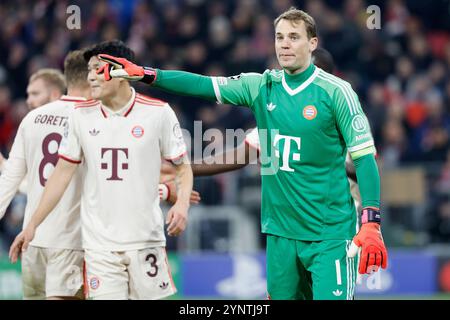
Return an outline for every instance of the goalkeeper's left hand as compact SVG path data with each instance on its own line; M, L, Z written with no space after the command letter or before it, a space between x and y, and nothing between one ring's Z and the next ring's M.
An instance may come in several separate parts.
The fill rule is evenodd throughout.
M380 218L378 210L364 208L362 216L362 225L360 230L354 238L348 251L347 256L351 258L355 257L361 246L361 251L359 267L359 273L362 274L376 272L381 267L386 270L388 259L387 251L382 236L380 226Z
M105 80L109 81L113 78L122 78L126 79L130 81L139 81L143 82L147 84L152 84L156 80L157 74L156 70L152 68L145 67L139 66L131 62L124 58L116 57L106 54L99 54L98 58L108 64L103 67L96 73L104 73Z

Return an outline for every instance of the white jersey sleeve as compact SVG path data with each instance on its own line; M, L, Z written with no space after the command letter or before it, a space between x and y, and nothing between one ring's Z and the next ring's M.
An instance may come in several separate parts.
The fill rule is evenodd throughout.
M20 183L18 191L23 194L27 194L28 186L28 180L26 176L25 176L21 183Z
M166 108L164 116L165 120L162 125L163 125L161 132L161 154L164 159L171 161L175 163L180 159L186 154L186 145L184 141L182 132L177 118L174 112L167 103Z
M24 149L23 130L23 123L28 120L25 118L20 125L11 150L8 161L5 161L4 168L0 177L0 218L2 218L13 197L14 197L21 183L27 172L27 168Z
M74 163L81 163L82 159L82 149L80 144L79 135L78 129L75 117L76 117L76 112L72 111L69 116L68 120L65 125L64 130L63 136L58 152L60 157L67 161Z
M28 187L28 183L27 176L25 176L22 180L18 188L18 192L23 194L27 194ZM7 162L7 159L5 159L2 164L0 170L0 175L3 171L4 172Z
M245 143L246 143L251 147L259 151L260 149L260 142L258 134L258 130L257 127L255 127L246 135L245 139Z

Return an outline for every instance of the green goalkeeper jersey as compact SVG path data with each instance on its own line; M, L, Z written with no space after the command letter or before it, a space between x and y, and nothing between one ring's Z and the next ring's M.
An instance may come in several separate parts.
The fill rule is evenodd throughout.
M245 73L232 77L212 77L213 85L217 101L221 103L249 106L255 115L259 131L261 147L262 201L261 214L262 232L293 239L307 241L314 241L338 239L351 239L356 232L357 220L354 203L351 196L345 168L345 158L347 149L354 160L375 151L374 144L368 121L362 110L356 94L352 89L349 83L322 70L311 64L303 73L291 76L282 70L266 70L263 74Z

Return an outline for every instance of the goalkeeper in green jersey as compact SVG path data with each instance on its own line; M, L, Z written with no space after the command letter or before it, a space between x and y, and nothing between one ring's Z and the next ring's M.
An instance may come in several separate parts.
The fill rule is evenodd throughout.
M251 163L256 163L260 153L260 143L257 128L252 128L243 141L237 147L217 153L208 157L201 159L201 163L195 163L191 164L194 176L210 176L240 169ZM353 162L349 153L347 153L345 163L347 177L350 185L350 191L354 201L357 212L361 212L361 199L357 182L356 174ZM334 68L334 62L330 53L325 48L316 48L312 54L312 61L314 65L329 73L333 74ZM166 170L170 170L170 175L175 176L175 168L165 166ZM199 199L201 195L192 193L194 198ZM222 161L225 159L233 159L232 163L231 161ZM176 196L176 189L171 192Z
M387 268L387 252L381 235L380 194L380 179L374 156L375 148L368 121L362 110L358 98L349 83L318 68L311 61L311 54L316 49L318 41L314 19L303 11L292 8L275 19L275 47L278 60L283 70L267 70L263 73L245 73L231 77L209 77L181 71L168 71L138 66L122 58L105 55L98 55L108 67L102 68L106 80L117 77L142 81L172 93L194 96L229 104L247 106L253 111L257 122L261 149L262 200L261 213L262 232L267 234L267 284L269 297L273 299L353 299L357 268L361 274L376 271L380 267ZM358 233L356 212L346 176L344 163L347 150L354 162L362 200L361 227ZM359 263L355 256L360 248Z

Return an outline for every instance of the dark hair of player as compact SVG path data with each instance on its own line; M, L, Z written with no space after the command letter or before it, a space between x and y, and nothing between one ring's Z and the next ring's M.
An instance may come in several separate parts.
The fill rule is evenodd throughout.
M134 61L135 57L135 53L120 40L113 40L111 41L105 41L94 45L85 50L83 55L86 62L90 61L90 58L99 54L107 54L112 56L124 58L130 61Z

